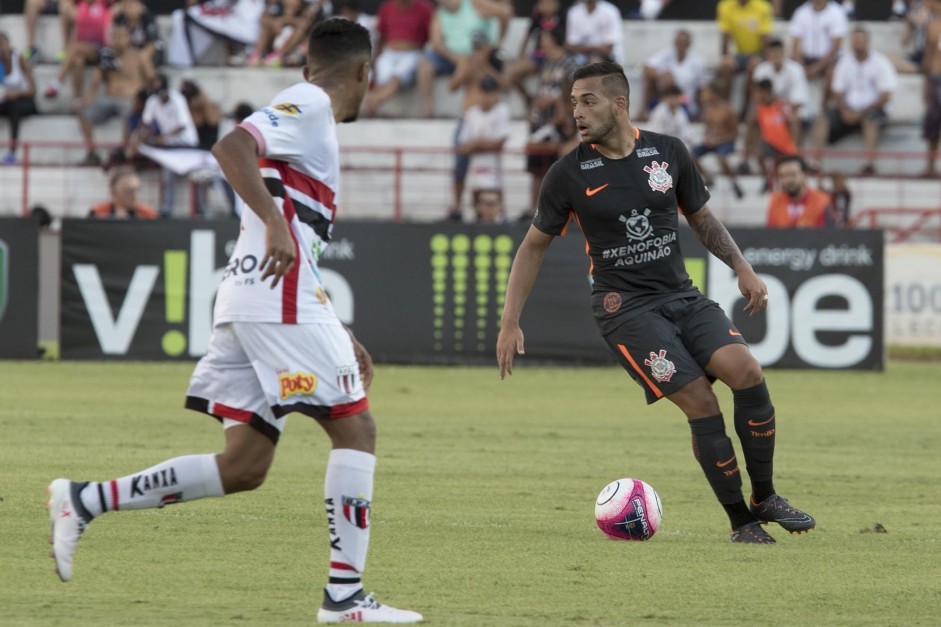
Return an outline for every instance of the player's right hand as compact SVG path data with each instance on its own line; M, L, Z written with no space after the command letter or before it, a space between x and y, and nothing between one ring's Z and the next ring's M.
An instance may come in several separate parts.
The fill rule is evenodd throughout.
M265 281L269 277L274 277L271 286L272 290L276 287L280 280L291 268L295 262L297 254L296 245L285 220L280 217L266 226L266 253L260 265L262 272L261 281Z
M503 380L507 374L512 375L512 367L515 354L525 355L524 344L524 336L520 327L518 325L510 327L502 327L498 336L497 343L497 361L500 371L500 379Z

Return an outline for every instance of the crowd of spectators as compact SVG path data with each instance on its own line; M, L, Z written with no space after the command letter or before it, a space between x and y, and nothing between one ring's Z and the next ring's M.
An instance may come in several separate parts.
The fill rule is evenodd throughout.
M441 115L436 98L442 83L460 96L460 113L454 127L453 197L446 216L465 220L465 204L479 220L485 207L499 206L499 219L506 219L501 152L510 132L510 98L518 95L527 108L526 170L531 174L528 216L548 165L578 142L571 116L571 72L580 64L607 59L640 68L643 81L633 86L639 126L681 137L709 182L714 178L708 164L714 160L735 196L745 196L739 177L757 168L764 180L763 193L784 190L782 171L820 172L822 151L848 134L860 133L866 156L858 175L876 175L881 131L890 119L889 106L899 73L924 73L926 176L934 176L941 122L941 0L888 0L899 23L905 55L887 55L873 48L865 26L851 26L855 3L836 0L807 0L798 5L784 29L775 26L785 3L780 0L717 0L714 18L720 46L713 68L694 48L693 32L679 27L661 50L638 50L625 45L623 19L655 19L670 7L670 0L643 0L627 15L608 0L535 0L525 36L514 56L504 44L514 5L508 0L381 0L374 15L365 14L358 0L186 0L186 7L174 12L169 42L162 41L155 17L141 0L24 0L25 48L18 52L0 32L0 115L9 119L10 146L3 163L15 163L22 119L37 113L37 93L50 100L64 97L63 83L70 78L70 105L86 148L81 166L144 165L166 150L186 149L207 152L218 137L222 109L192 79L175 86L159 71L164 64L180 68L206 62L213 46L224 47L223 64L263 67L302 66L306 31L317 21L335 15L360 22L374 34L373 76L362 114L368 117L387 115L386 104L414 89L414 118ZM96 149L95 127L122 117L124 146L103 159ZM40 50L36 38L38 15L58 14L62 50ZM163 185L158 215L170 216L181 173L157 161ZM41 87L35 83L34 63L58 62L57 76ZM197 164L201 182L218 183ZM845 192L845 176L831 178ZM92 68L90 81L85 85L86 68ZM846 213L849 196L840 196Z

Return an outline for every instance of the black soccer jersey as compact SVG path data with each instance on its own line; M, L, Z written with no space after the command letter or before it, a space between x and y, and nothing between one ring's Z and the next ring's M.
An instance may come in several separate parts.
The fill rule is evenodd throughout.
M710 198L709 193L684 144L674 137L635 129L636 144L633 153L622 159L609 159L587 144L582 143L550 168L544 179L533 224L539 230L551 235L562 235L573 216L585 235L593 280L593 308L603 333L613 328L622 317L648 310L670 300L699 294L689 279L678 243L678 208L688 215L700 210Z

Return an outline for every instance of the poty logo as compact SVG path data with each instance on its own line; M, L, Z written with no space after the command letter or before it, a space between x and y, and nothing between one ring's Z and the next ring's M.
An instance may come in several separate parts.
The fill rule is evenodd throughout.
M313 373L299 372L300 373L284 374L279 375L280 394L280 398L284 400L292 396L303 395L309 396L313 394L317 386L317 378Z

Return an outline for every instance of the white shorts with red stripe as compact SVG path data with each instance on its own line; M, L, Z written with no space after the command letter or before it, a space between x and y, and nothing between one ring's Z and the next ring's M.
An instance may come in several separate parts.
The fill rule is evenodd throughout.
M191 378L185 407L211 415L222 421L248 424L276 443L284 428L287 413L298 412L317 419L337 419L357 414L369 408L351 339L345 328L338 324L296 324L230 322L214 327L207 354L198 363Z

